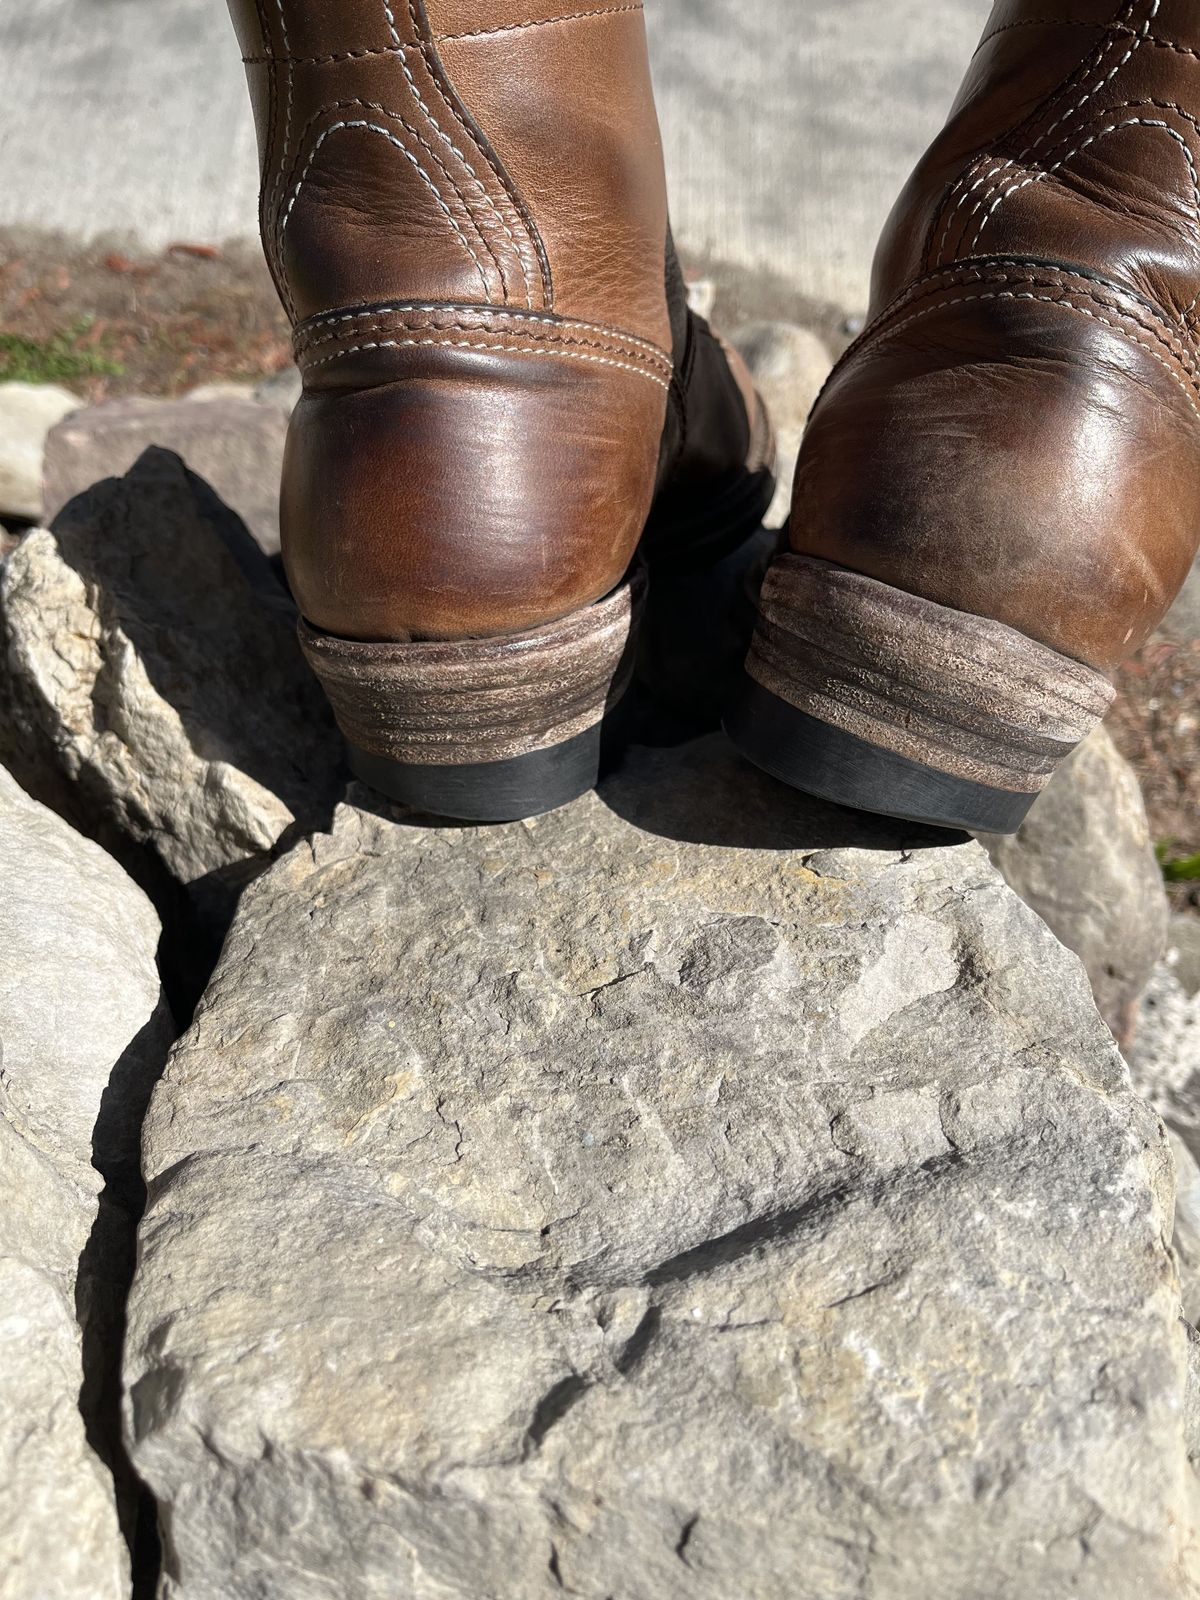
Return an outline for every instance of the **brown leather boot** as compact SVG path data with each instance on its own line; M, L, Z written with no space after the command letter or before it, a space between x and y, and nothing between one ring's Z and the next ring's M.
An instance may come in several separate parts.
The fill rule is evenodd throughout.
M865 809L977 830L1014 831L1060 761L1105 713L1113 693L1107 675L1153 631L1188 573L1200 531L1200 7L1187 0L999 0L948 123L899 198L876 257L870 324L835 370L811 417L795 485L788 552L769 571L743 695L726 726L754 761L796 786Z
M744 368L688 310L669 238L663 167L640 6L503 0L229 0L248 71L261 151L263 243L294 333L305 388L290 429L282 493L283 550L308 658L328 692L360 776L399 800L450 816L495 820L546 811L590 787L597 775L602 730L629 683L646 582L638 546L665 572L722 560L757 528L771 494L771 432Z

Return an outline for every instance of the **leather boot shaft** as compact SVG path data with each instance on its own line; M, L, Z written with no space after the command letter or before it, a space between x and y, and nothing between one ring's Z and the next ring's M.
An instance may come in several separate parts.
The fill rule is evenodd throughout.
M1200 527L1200 369L1196 340L1200 269L1200 12L1185 0L1001 0L993 14L948 122L897 202L876 258L870 323L835 371L813 414L796 479L791 541L797 552L834 561L942 605L998 620L1063 653L1107 672L1150 635L1188 572Z
M498 0L230 0L248 72L262 160L262 238L292 322L305 391L293 422L282 495L285 559L302 610L318 626L354 638L455 637L527 628L597 599L619 580L639 540L661 472L668 396L678 385L667 287L668 222L661 152L640 6L558 7Z

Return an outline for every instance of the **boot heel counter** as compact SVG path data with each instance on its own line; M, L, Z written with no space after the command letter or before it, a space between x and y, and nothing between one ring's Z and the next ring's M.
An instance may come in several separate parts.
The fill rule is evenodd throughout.
M602 597L620 581L633 557L649 508L667 389L651 361L595 348L600 339L530 326L505 331L459 307L426 312L424 321L380 326L370 313L352 313L330 344L314 343L301 355L306 390L293 416L285 460L281 508L284 557L297 602L309 623L345 638L367 640L446 639L492 636L538 626Z
M1061 268L1012 262L978 267L957 284L940 275L897 303L843 358L814 410L801 451L793 497L790 541L795 552L834 562L948 607L996 619L1066 655L1108 672L1151 634L1190 568L1196 534L1191 509L1200 503L1200 398L1193 364L1176 333L1120 290ZM1162 444L1153 481L1145 473L1144 448L1150 438Z

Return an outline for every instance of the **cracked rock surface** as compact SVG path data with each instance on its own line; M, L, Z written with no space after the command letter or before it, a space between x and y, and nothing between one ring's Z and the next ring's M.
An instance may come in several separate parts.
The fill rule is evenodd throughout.
M3 755L31 789L94 830L116 851L124 844L152 858L156 870L213 904L212 921L220 923L238 889L297 821L309 827L328 816L340 756L328 709L299 652L290 605L245 529L203 482L166 451L150 450L120 479L108 479L68 503L51 530L29 532L0 569L0 609L9 728Z
M819 806L750 771L714 738L677 752L636 751L600 792L539 821L493 829L435 828L377 813L363 790L337 812L332 833L295 848L248 889L207 996L155 1094L144 1138L151 1192L132 1303L126 1374L128 1442L162 1509L167 1600L535 1600L562 1595L625 1600L1030 1600L1030 1596L1165 1600L1186 1590L1196 1504L1184 1426L1188 1345L1170 1253L1171 1163L1161 1124L1134 1094L1078 964L1004 885L977 845L948 846Z
M137 1163L138 1128L150 1082L165 1058L169 1037L155 963L158 921L148 901L110 858L24 794L0 768L0 1250L0 1596L5 1600L121 1600L129 1594L129 1565L113 1477L105 1460L116 1440L105 1391L123 1287L119 1277L121 1223L128 1243L133 1223L120 1210Z
M1063 762L1016 836L985 835L981 841L1010 886L1040 914L1058 938L1084 960L1098 1008L1122 1046L1128 1046L1136 1034L1141 1000L1167 945L1169 909L1140 786L1132 768L1119 753L1106 729L1100 726Z

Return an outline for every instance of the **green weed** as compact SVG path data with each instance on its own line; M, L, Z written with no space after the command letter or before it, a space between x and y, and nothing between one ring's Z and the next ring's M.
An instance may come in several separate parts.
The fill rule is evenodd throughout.
M0 332L0 380L34 383L66 382L96 376L121 376L124 370L123 366L106 355L102 347L78 348L78 342L91 328L91 319L83 319L45 340L36 340L13 334Z

